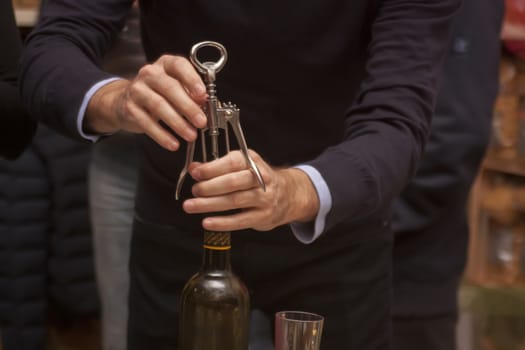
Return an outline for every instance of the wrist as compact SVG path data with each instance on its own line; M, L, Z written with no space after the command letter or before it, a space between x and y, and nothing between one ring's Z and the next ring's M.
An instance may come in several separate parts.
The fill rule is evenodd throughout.
M285 172L285 176L288 182L287 187L285 187L291 189L288 195L291 199L289 211L289 222L309 222L314 220L318 213L320 206L320 201L316 190L309 176L302 170L295 168L290 168L281 171Z
M120 79L112 82L102 87L93 95L88 103L83 122L83 129L86 133L97 134L109 134L117 132L121 129L120 122L121 105L123 104L126 90L130 82L128 80Z

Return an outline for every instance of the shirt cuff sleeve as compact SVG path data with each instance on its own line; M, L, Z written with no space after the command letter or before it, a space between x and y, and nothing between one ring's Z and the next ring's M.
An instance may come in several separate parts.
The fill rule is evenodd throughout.
M290 226L294 235L301 243L308 244L314 242L324 231L326 217L332 206L332 198L328 187L324 179L317 169L309 165L299 165L294 167L301 170L308 175L316 190L320 201L320 206L319 211L314 221L306 223L292 222Z
M116 80L122 79L117 77L113 77L100 81L92 86L86 93L83 99L79 110L77 116L77 129L80 135L84 138L93 142L95 142L102 136L100 135L86 134L82 128L86 110L88 104L90 100L97 91L104 86Z

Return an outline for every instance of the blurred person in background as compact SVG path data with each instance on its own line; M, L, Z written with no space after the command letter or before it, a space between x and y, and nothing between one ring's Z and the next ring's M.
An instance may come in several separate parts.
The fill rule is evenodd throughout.
M0 135L0 156L10 159L14 159L20 155L30 142L36 130L36 122L32 120L22 103L18 92L17 75L17 70L18 62L22 49L22 41L19 30L16 24L13 8L12 0L0 0L0 101L0 116L1 120Z
M94 252L97 282L101 305L102 350L125 350L128 313L129 273L129 256L134 210L135 191L138 173L138 162L137 145L134 135L124 132L120 132L93 144L89 169L89 199L94 242ZM121 77L130 78L137 74L139 68L146 63L140 38L139 9L135 3L127 17L125 25L108 53L104 58L103 66L106 71Z
M36 124L30 117L23 105L18 93L17 74L18 61L22 50L22 39L16 23L12 0L0 0L0 108L0 118L1 122L0 133L0 185L5 185L1 178L8 174L5 168L12 166L5 159L13 160L19 157L29 144L36 130ZM5 236L1 235L4 226L0 225L0 261L4 262L0 266L0 348L15 348L11 344L21 339L14 332L15 323L12 306L8 301L7 286L11 272L5 262L7 257L5 251L9 246ZM45 332L33 332L33 343L43 345L45 340ZM37 317L30 320L33 324L42 326L43 320Z
M25 350L46 349L49 344L56 344L56 329L67 330L63 335L82 328L82 334L94 333L98 309L98 301L95 287L89 219L87 205L87 165L89 157L89 145L70 140L41 125L36 129L36 124L25 110L18 93L17 82L17 69L19 57L22 51L22 40L15 19L11 0L0 0L0 247L0 343L3 350ZM77 349L92 348L93 343L84 338L83 343Z
M453 33L449 54L445 63L444 74L431 127L431 133L417 174L394 203L392 226L395 235L393 265L394 296L393 301L393 318L394 350L451 350L456 348L456 323L458 315L458 290L466 262L469 231L467 223L467 201L470 189L489 143L494 102L498 91L498 77L501 47L500 34L504 8L504 0L464 0L462 8L454 22Z

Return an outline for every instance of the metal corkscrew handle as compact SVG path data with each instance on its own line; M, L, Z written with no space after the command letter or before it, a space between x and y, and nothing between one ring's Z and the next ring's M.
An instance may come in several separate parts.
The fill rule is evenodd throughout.
M249 167L256 177L261 188L265 191L265 184L259 170L254 162L249 155L247 144L240 123L239 115L240 111L235 105L229 102L225 104L221 103L217 98L215 81L216 75L224 66L227 60L227 52L224 46L219 43L211 41L205 41L196 44L191 48L190 55L190 60L195 67L204 77L208 96L204 110L207 117L207 127L200 130L200 137L203 154L203 162L207 161L206 156L208 152L206 141L207 135L210 139L211 153L213 159L219 158L219 137L221 130L224 132L226 145L226 152L230 152L228 128L230 124L238 143L241 151ZM175 198L179 200L182 185L187 174L190 163L193 161L195 146L195 142L190 142L187 146L186 158L184 166L179 175L176 187ZM212 47L218 50L220 55L218 61L214 62L201 62L198 57L198 51L205 47Z
M205 76L205 79L211 79L212 84L215 80L215 74L221 71L225 64L228 58L226 48L221 44L216 42L210 41L204 41L194 45L190 51L190 58L189 56L191 62L199 72ZM217 49L220 54L220 59L216 62L204 62L204 63L199 60L197 55L199 50L204 47L212 47Z

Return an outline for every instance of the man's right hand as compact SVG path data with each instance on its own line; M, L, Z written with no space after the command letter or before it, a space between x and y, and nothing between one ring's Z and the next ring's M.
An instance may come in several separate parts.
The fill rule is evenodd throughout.
M131 81L127 80L118 80L110 83L99 89L89 101L83 125L84 131L89 134L103 134L112 133L122 130L135 133L145 133L163 147L169 150L175 151L179 148L180 144L178 139L161 125L160 120L179 137L187 141L194 141L197 136L197 128L204 128L208 122L200 106L206 101L206 90L202 79L189 61L181 56L164 55L155 62L142 67L135 78Z

